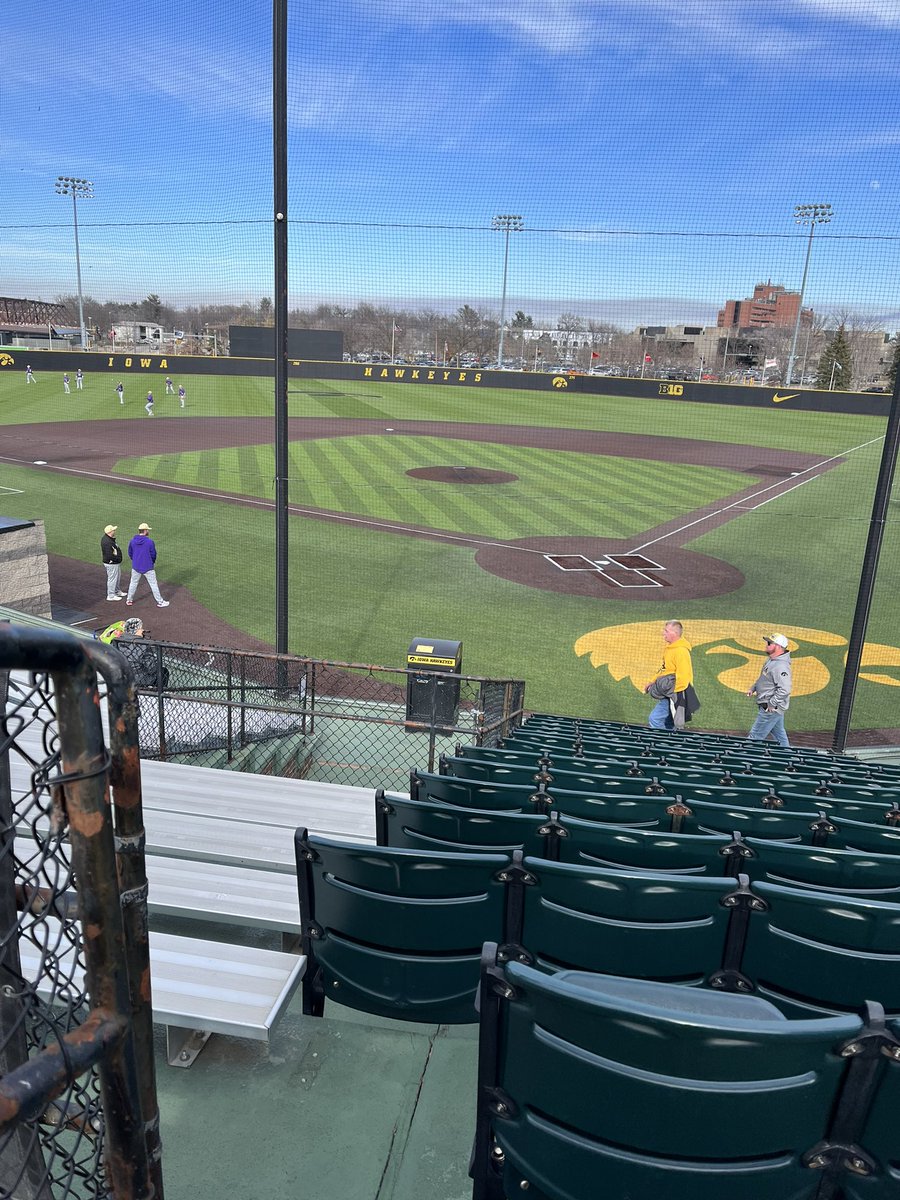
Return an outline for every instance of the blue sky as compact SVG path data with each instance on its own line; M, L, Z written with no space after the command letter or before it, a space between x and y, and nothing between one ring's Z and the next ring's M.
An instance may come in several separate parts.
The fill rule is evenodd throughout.
M493 213L521 212L528 228L511 239L508 304L551 316L568 309L625 324L712 320L725 297L747 295L759 278L799 287L806 241L791 217L795 203L830 202L836 219L817 234L806 300L820 309L854 309L893 328L900 325L900 157L900 2L893 0L307 0L291 4L289 39L290 301L384 302L445 307L467 300L498 308L503 236L488 229ZM156 292L169 302L258 299L271 289L271 6L258 0L142 5L55 0L49 24L21 0L7 0L2 32L0 293L48 298L75 290L71 205L53 193L58 173L92 178L96 195L79 207L84 290L104 300Z

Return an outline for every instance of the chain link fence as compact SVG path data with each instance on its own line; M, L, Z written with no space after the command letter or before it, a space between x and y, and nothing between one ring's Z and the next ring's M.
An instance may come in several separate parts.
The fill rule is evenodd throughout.
M71 635L19 628L0 630L0 1103L0 1200L100 1200L161 1200L163 1195L149 994L129 982L148 978L149 963L137 755L126 752L136 741L134 689L128 673L112 652L76 641ZM103 671L113 735L107 748L101 724L96 667ZM110 787L115 795L116 835L114 839Z
M441 753L451 752L457 742L496 746L523 718L524 682L517 680L495 680L457 674L308 659L204 646L153 641L113 642L130 661L140 690L139 741L142 757L364 786L404 787L411 767L434 768Z

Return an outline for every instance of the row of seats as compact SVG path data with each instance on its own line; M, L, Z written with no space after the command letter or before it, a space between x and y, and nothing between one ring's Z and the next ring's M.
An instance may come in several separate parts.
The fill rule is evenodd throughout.
M377 790L375 801L376 840L379 845L425 851L511 853L516 849L532 856L615 869L684 875L736 876L740 871L762 881L805 888L842 892L859 897L900 902L900 858L890 854L866 853L779 841L771 838L744 837L740 832L673 833L652 829L630 828L564 816L556 811L546 815L502 810L477 810L439 802L411 799Z
M554 788L552 793L538 789L536 793L519 785L485 783L414 770L411 777L411 798L482 810L546 813L554 809L569 817L633 827L695 833L740 831L743 835L876 853L900 853L900 828L883 820L881 824L850 818L841 813L810 807L806 812L743 805L689 796L569 792Z
M839 772L863 770L900 784L900 767L888 764L863 763L853 755L840 755L811 748L798 747L782 748L770 741L754 742L744 737L720 734L687 732L675 734L621 722L593 721L584 719L551 717L534 714L509 735L509 740L520 741L544 738L558 738L561 742L608 745L619 742L657 747L665 752L690 747L693 753L719 755L723 761L730 756L760 761L781 761Z
M532 716L501 743L505 749L533 753L546 751L580 758L635 755L651 758L662 756L673 761L688 755L696 764L727 765L747 773L785 772L817 778L830 776L863 782L870 781L895 789L900 788L900 766L863 762L852 756L839 756L795 747L783 749L770 742L757 742L719 735L676 734L651 730L645 727L616 724L593 733L583 731L588 722L571 722L566 727Z
M763 999L573 971L548 976L530 966L504 959L490 943L482 956L476 1139L470 1167L474 1200L498 1200L526 1195L542 1200L594 1200L598 1197L659 1200L894 1200L900 1191L896 1114L900 1109L900 1022L887 1020L879 1004L867 1003L860 1016L790 1021Z
M614 770L605 771L548 769L545 761L516 764L491 762L467 755L442 758L438 773L479 782L506 783L533 791L537 788L554 793L559 790L607 793L620 792L631 794L679 794L704 799L721 799L743 804L761 804L765 807L816 808L826 807L845 812L849 815L868 814L872 820L900 823L900 803L891 796L886 796L873 789L856 788L834 782L831 786L807 784L789 777L765 781L718 772L658 768L650 774L634 763L616 764ZM893 814L889 821L885 813Z
M875 996L889 1013L900 1015L900 905L737 878L654 874L556 862L514 854L445 853L345 843L314 836L300 828L295 837L303 953L308 957L303 986L304 1012L321 1016L326 996L363 1011L417 1021L456 1023L473 1021L481 946L486 940L500 943L502 957L553 972L569 969L762 995L788 1015L803 1016L846 1013Z
M690 754L636 754L634 748L587 757L560 753L546 748L484 747L459 745L454 756L441 756L442 773L459 773L463 764L472 769L500 771L507 769L538 774L542 777L574 774L598 779L619 777L666 778L700 785L764 788L772 790L793 789L801 794L852 799L874 798L883 802L895 798L898 789L864 773L807 772L782 765L777 769L744 762L726 764L707 761Z
M404 972L409 986L438 929L437 956L460 969L466 954L453 933L491 894L449 886L445 871L475 848L505 889L501 929L485 946L481 964L478 1111L471 1169L474 1200L500 1200L527 1192L541 1200L593 1200L597 1195L643 1200L759 1200L880 1200L900 1194L900 1165L893 1125L900 1093L900 903L898 804L900 779L830 758L825 771L801 757L731 739L706 740L695 758L695 739L650 734L635 745L634 730L602 731L602 748L588 757L581 730L570 755L561 731L547 754L549 727L515 736L501 751L468 749L441 764L441 774L413 773L409 797L376 794L376 838L392 857L365 882L328 850L311 868L339 894L327 900L328 918L340 925L354 903L376 906L369 929L430 923L419 948L404 941L399 972L382 960L377 989ZM347 983L333 974L329 949L318 967L318 995ZM340 968L349 966L347 926L338 932ZM498 869L499 849L511 857Z

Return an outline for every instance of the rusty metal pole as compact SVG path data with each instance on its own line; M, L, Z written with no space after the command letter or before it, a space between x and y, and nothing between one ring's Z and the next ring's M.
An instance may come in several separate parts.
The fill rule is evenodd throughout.
M141 1108L149 1166L155 1197L163 1198L160 1126L156 1084L150 968L145 847L137 715L137 693L130 664L116 651L99 643L84 643L88 658L103 677L107 691L111 760L109 781L112 789L117 869L125 933L125 951L129 982L135 1053L140 1084Z
M0 630L0 667L49 672L53 682L61 748L61 774L51 781L62 789L68 826L72 868L77 890L86 984L93 1012L83 1026L69 1035L71 1045L84 1051L85 1061L96 1051L102 1055L97 1063L105 1125L105 1157L109 1189L116 1200L158 1200L161 1194L152 1181L144 1125L129 990L129 975L124 954L125 928L120 906L109 785L110 763L104 742L97 677L82 641L63 631L9 626ZM39 1076L45 1076L53 1055L45 1053L26 1065ZM64 1055L61 1062L68 1078L75 1078L79 1066Z

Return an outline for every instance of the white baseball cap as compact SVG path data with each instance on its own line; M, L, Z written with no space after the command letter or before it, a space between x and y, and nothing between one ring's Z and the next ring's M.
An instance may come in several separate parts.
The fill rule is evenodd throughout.
M116 532L118 527L114 525L107 525L104 530L105 534L110 535Z
M769 644L775 644L782 648L787 649L789 644L788 639L782 634L777 633L770 635L765 635L764 640Z

